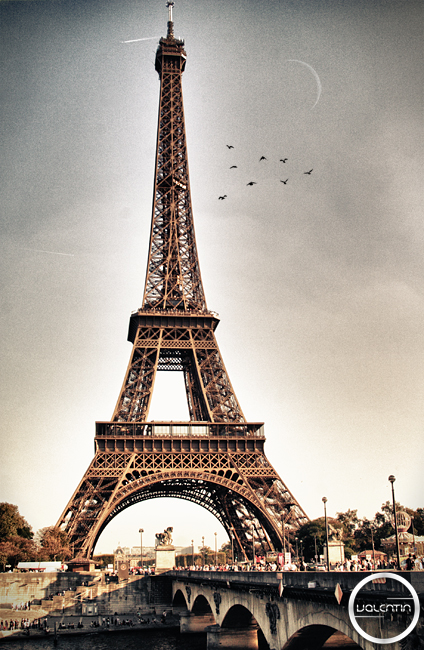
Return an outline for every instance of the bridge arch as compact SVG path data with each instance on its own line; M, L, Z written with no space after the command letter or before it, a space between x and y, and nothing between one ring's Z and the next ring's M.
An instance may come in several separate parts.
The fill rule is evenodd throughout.
M191 609L191 613L195 615L213 614L211 605L205 595L201 594L194 599L193 605Z
M311 624L302 628L292 635L283 646L282 650L296 650L300 647L306 647L310 650L324 650L331 648L331 650L339 648L345 650L363 650L364 646L359 645L346 634L339 630L327 625L317 624Z
M251 612L247 608L240 604L236 604L231 607L226 613L221 625L222 628L238 628L247 627L253 624L259 625Z
M239 604L235 604L228 609L220 625L222 635L227 635L232 632L236 634L241 631L243 635L241 638L245 648L258 648L258 650L269 650L270 646L267 642L264 634L259 623L248 607Z
M343 650L375 650L374 644L364 639L353 629L348 615L347 608L338 606L334 599L334 604L323 603L324 607L315 607L313 602L290 601L286 604L293 610L287 617L286 630L286 641L281 650L294 650L305 645L309 648L308 642L312 650L318 650L330 648L343 648Z
M185 596L182 591L181 589L177 589L173 597L172 602L172 607L174 612L177 612L184 611L188 610L188 605Z
M196 593L196 589L192 595L190 586L186 585L185 588L189 605L191 604L191 610L188 610L184 613L180 612L180 629L181 633L203 632L210 626L215 627L217 623L217 620L212 610L212 607L207 596L202 593ZM175 593L175 597L177 596L177 592L182 590L177 589Z
M306 647L310 650L375 650L375 643L363 638L353 627L349 615L346 597L339 603L334 595L334 589L341 577L339 573L330 573L323 576L316 574L322 584L316 589L310 587L308 576L294 573L285 577L287 582L282 594L278 595L280 574L224 574L220 572L186 572L173 573L173 592L178 589L185 590L188 600L192 602L201 595L207 599L215 617L216 624L207 629L209 647L216 650L222 647L240 647L244 650L268 648L275 650L298 650ZM244 645L244 625L256 622L259 627L256 641L247 628L247 637L251 639L251 645ZM357 583L358 576L347 574L343 577L345 594ZM366 623L365 630L374 637L376 623L375 619L370 626ZM268 645L258 646L261 630ZM397 630L396 623L392 621L390 630ZM381 590L390 596L391 591ZM232 636L237 642L231 644Z

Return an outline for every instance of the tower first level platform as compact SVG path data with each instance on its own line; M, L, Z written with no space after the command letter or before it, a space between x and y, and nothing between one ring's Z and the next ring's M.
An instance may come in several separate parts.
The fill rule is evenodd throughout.
M96 422L95 456L62 517L60 523L67 531L76 552L89 556L103 530L117 514L135 503L158 497L174 497L188 500L204 507L216 516L232 540L239 559L251 559L249 552L253 545L257 555L282 550L286 545L285 539L288 532L309 520L266 457L264 451L265 436L263 423L159 422Z

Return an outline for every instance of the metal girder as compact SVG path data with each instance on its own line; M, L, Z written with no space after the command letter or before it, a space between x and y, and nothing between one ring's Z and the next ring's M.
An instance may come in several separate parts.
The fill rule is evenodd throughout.
M191 200L181 78L186 58L183 43L169 35L167 39L161 39L156 58L156 68L159 73L161 82L157 142L156 167L153 210L147 270L143 301L144 308L206 311L206 305L197 252Z
M258 554L284 549L285 528L296 529L309 519L265 456L262 423L247 423L225 368L214 333L219 321L215 314L207 309L199 265L192 212L181 80L186 60L183 41L174 38L172 22L168 22L168 36L160 40L155 63L161 82L157 140L155 180L149 252L142 307L131 315L128 338L134 345L120 394L111 421L97 424L94 458L57 524L68 533L76 554L91 555L99 535L118 513L137 502L165 496L185 499L203 506L215 515L232 538L237 553L251 558L252 544ZM183 371L190 421L183 423L149 423L147 420L157 371Z
M183 370L184 375L188 406L191 419L196 421L227 422L243 422L245 419L226 370L211 326L201 327L189 313L185 317L186 326L182 327L170 324L154 328L155 314L141 310L137 314L139 323L131 356L123 386L112 419L116 421L146 421L148 416L157 371Z
M284 544L284 527L289 522L296 528L309 520L265 456L263 449L264 437L256 425L246 425L246 435L222 438L215 436L212 429L204 437L184 436L151 436L145 427L137 437L125 424L104 423L96 438L96 454L80 485L58 524L67 531L76 551L90 554L102 530L119 513L135 503L160 496L183 498L203 506L214 514L234 540L236 548L241 554L252 547L252 527L258 554L281 549ZM148 423L150 427L166 430L168 423ZM236 425L226 425L230 432L237 429ZM171 425L177 430L180 424Z

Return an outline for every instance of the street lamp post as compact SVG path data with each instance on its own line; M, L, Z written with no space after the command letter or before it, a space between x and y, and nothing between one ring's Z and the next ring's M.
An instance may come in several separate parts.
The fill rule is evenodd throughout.
M371 535L372 546L373 558L373 570L375 570L375 549L373 533L373 526L370 527Z
M215 539L215 568L217 565L217 532L214 533Z
M253 566L255 569L256 563L255 548L254 531L254 527L252 523L251 533L252 535L252 556Z
M194 541L192 538L191 542L192 552L192 565L194 568Z
M142 535L144 531L144 529L140 528L139 530L141 541L141 568L143 571L143 550Z
M202 536L202 554L203 562L203 566L205 566L205 557L204 540L204 536Z
M397 521L396 512L396 506L394 489L395 475L391 475L387 478L391 484L392 490L393 512L395 532L396 542L396 548L397 558L398 570L401 570L400 558L399 541Z
M326 508L327 498L323 496L322 501L324 504L325 525L326 541L326 549L327 551L326 556L327 571L330 571L329 552L329 543L328 534L327 513Z
M316 563L318 562L317 545L316 539L316 535L314 535L314 543L315 555L315 559Z
M287 553L290 554L290 563L291 561L291 554L290 537L290 529L288 526L287 531ZM285 563L285 558L284 561Z
M290 503L287 507L287 511L285 515L282 519L282 523L283 543L283 561L285 565L286 559L285 561L286 555L286 534L285 529L286 523L290 520L291 514L290 510L291 506ZM290 529L288 526L288 547L287 551L290 552L290 542L289 537L290 533Z

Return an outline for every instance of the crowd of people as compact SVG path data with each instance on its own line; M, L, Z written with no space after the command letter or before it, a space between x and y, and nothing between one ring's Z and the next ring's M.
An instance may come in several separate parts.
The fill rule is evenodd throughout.
M405 566L406 570L410 571L411 570L423 570L424 568L424 558L418 557L414 554L409 554L408 557L405 562Z
M0 620L0 630L18 630L39 629L41 630L47 628L47 619L37 619L31 620L28 618L23 618L20 620L15 619L5 620Z
M221 564L217 565L210 564L204 565L192 565L185 567L174 567L174 571L223 571L238 572L257 571L264 572L287 571L326 571L326 564L305 563L301 560L280 565L275 562L268 563L261 561L255 563L251 562ZM379 560L373 562L372 558L365 558L352 560L346 558L344 562L338 562L330 566L330 571L368 571L397 569L397 563L394 559L389 561ZM424 559L410 554L406 561L403 561L401 569L409 571L413 570L420 571L424 569Z

